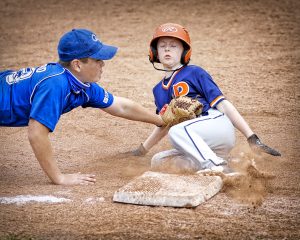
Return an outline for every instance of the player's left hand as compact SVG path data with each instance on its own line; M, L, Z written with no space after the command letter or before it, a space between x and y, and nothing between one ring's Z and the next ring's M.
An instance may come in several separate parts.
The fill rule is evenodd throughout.
M276 150L262 143L261 141L256 134L254 134L249 137L248 138L247 140L252 150L255 152L261 153L262 152L275 156L281 156L281 154Z
M146 155L148 151L146 150L142 143L141 143L137 149L132 151L132 155L135 156L142 156Z
M83 174L80 172L76 173L70 174L62 174L59 181L55 184L64 185L86 185L95 184L96 180L96 176L93 174Z

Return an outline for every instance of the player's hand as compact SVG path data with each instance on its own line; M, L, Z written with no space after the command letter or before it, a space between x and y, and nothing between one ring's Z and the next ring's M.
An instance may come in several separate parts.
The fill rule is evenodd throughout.
M93 174L81 174L79 171L78 173L70 174L62 174L62 175L59 182L56 184L63 185L86 185L95 184L96 180L95 175Z
M148 151L144 148L143 144L141 143L138 148L132 151L132 155L135 156L142 156L146 155Z
M249 137L248 138L247 140L250 146L253 151L259 153L263 152L274 156L281 156L281 154L276 150L262 143L261 141L256 134L254 134Z

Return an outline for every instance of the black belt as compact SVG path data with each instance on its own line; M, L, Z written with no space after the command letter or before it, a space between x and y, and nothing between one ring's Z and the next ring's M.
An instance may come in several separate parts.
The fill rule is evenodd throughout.
M204 116L208 116L210 114L208 112L204 112L199 115L196 117Z

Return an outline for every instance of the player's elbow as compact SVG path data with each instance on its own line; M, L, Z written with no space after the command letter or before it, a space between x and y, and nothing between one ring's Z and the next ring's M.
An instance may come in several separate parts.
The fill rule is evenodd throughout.
M49 130L49 129L37 121L33 119L30 119L28 127L28 139L31 144L38 142L39 140L45 136L48 136Z
M30 127L28 129L28 139L30 143L31 144L32 144L38 141L39 137L39 131L38 133L37 129Z

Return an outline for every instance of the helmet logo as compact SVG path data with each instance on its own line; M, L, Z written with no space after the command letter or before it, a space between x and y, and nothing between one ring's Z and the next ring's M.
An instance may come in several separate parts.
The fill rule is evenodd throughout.
M177 32L177 28L172 26L167 26L163 28L162 27L162 32Z

